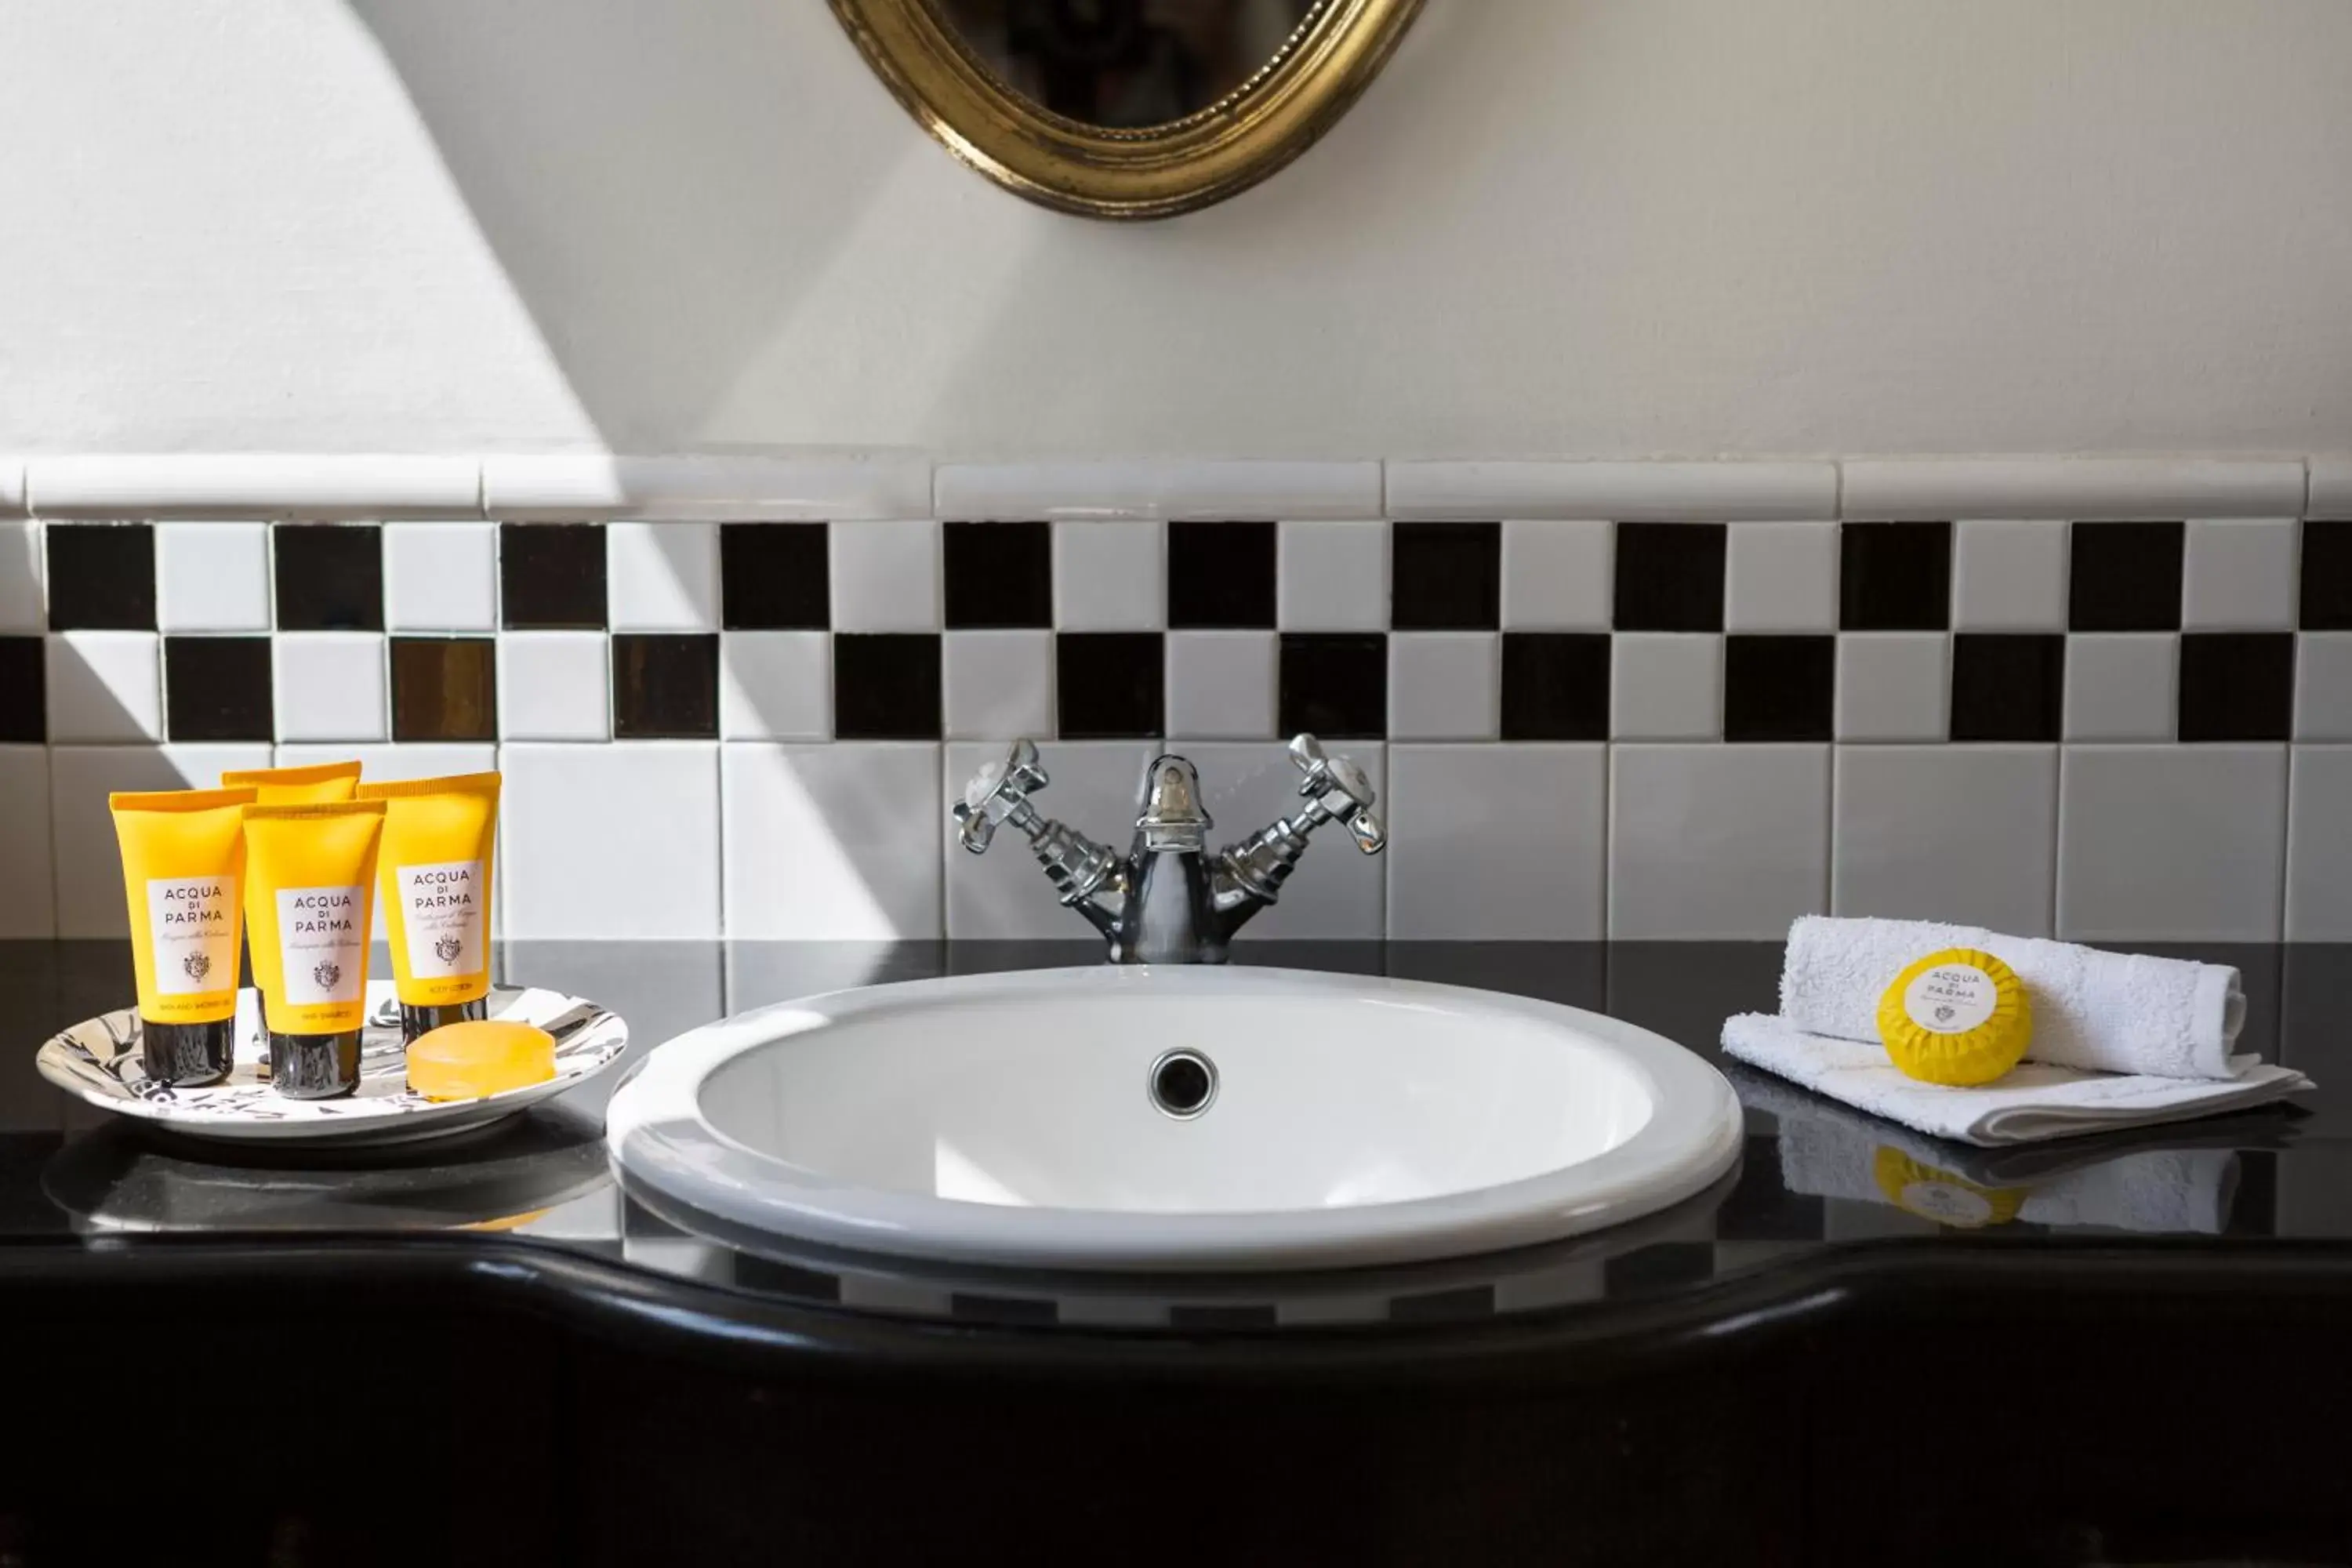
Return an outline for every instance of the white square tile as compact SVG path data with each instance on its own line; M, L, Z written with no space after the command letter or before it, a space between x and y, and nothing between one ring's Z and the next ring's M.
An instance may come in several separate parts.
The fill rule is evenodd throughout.
M2147 634L2076 634L2068 637L2065 647L2063 736L2068 741L2096 742L2170 741L2177 731L2178 636L2168 633Z
M1611 732L1613 738L1637 740L1716 740L1722 735L1723 637L1712 634L1630 633L1614 636L1611 650L1612 713Z
M43 745L0 745L0 800L7 803L0 816L0 939L48 939L56 934L52 867L49 755ZM122 888L118 875L114 885L119 903Z
M1838 636L1835 700L1835 734L1842 741L1944 741L1948 731L1949 638L1943 633L1861 633Z
M1316 939L1377 939L1383 934L1385 916L1385 856L1365 856L1336 823L1317 830L1303 858L1281 890L1278 904L1255 915L1236 937L1239 942ZM1188 739L1170 741L1166 749L1186 756L1199 768L1204 805L1216 823L1209 839L1213 849L1239 840L1278 818L1295 816L1304 804L1297 793L1299 776L1284 742L1211 742ZM1362 767L1376 794L1375 813L1385 815L1389 808L1386 748L1376 742L1330 742L1330 752L1349 756ZM1135 780L1130 782L1113 847L1124 854L1134 814Z
M1604 935L1608 809L1606 752L1599 744L1516 744L1503 745L1391 745L1387 819L1388 934L1391 940L1601 940ZM1302 863L1299 878L1315 869Z
M1220 739L1267 739L1276 733L1278 650L1277 634L1251 631L1179 631L1166 637L1166 724L1171 732Z
M2047 936L2053 929L2058 768L2057 747L2048 745L1843 746L1837 749L1831 909L1837 915L1922 919L1978 924L2017 936Z
M38 633L46 627L41 525L31 521L0 521L0 634Z
M76 630L48 635L45 650L47 731L51 742L131 742L158 739L163 733L159 635L135 631Z
M725 858L725 927L730 939L823 941L933 940L943 935L942 867L933 826L942 819L940 747L934 743L842 743L827 745L728 744L721 748ZM1017 833L1003 848L1021 847Z
M959 630L944 633L942 643L945 734L950 739L1003 740L1048 737L1055 732L1055 634L1041 630Z
M1060 521L1053 523L1053 584L1055 627L1064 631L1160 630L1166 624L1165 526L1156 521Z
M2352 741L2352 633L2305 633L2299 635L2296 654L2296 694L2294 735L2299 741Z
M510 740L601 741L610 737L607 636L597 631L505 632L497 638L498 686L501 736Z
M1834 631L1838 621L1839 542L1836 523L1811 521L1735 522L1727 529L1724 627L1728 631L1748 633L1798 633Z
M1285 631L1387 630L1390 616L1389 526L1385 521L1286 521L1279 524L1277 561L1277 626Z
M865 521L830 524L828 542L832 626L835 631L860 633L934 632L942 626L940 523L930 520Z
M1389 738L1399 740L1441 740L1493 741L1499 736L1500 638L1496 634L1477 632L1397 633L1389 637Z
M383 741L389 738L384 636L369 633L300 633L279 635L274 647L272 663L277 733L281 741Z
M1622 744L1612 747L1609 899L1611 939L1780 940L1795 917L1827 906L1831 797L1831 747L1809 744L1672 745Z
M2299 746L2293 749L2284 936L2290 942L2352 942L2352 746Z
M950 939L1094 939L1096 932L1084 918L1063 906L1019 831L1001 831L983 857L964 850L943 806L936 843L944 858L947 929ZM1129 848L1142 769L1160 748L1143 742L1040 742L1038 751L1050 784L1031 798L1043 816L1063 820L1122 857ZM1003 762L1008 744L1000 741L950 742L943 748L943 803L961 800L966 784L984 764Z
M2068 622L2069 540L2067 522L2053 521L2015 520L1965 520L1953 525L1953 626L1958 630L2063 631Z
M607 555L608 625L614 631L714 631L719 627L720 597L719 523L705 521L614 521L604 526Z
M495 630L499 621L498 527L494 522L449 522L387 523L383 538L386 623L389 631L462 632Z
M1606 521L1504 521L1501 531L1501 626L1507 630L1605 631L1611 627L1613 605L1613 525Z
M721 634L720 731L724 739L824 741L830 738L832 719L831 635L821 631L731 631Z
M49 824L56 879L57 935L61 938L126 938L130 933L121 857L107 797L110 792L215 788L222 771L270 765L271 751L266 743L143 747L58 745L50 749Z
M2280 932L2286 805L2287 748L2281 745L2066 746L2062 765L2057 905L2058 936L2079 941L2277 941Z
M709 742L646 742L625 745L507 744L500 748L503 791L500 822L508 912L502 926L507 938L711 939L721 935L719 745Z
M263 522L167 522L155 526L158 627L164 632L268 632L273 625L269 527Z
M2297 566L2302 524L2296 519L2265 520L2189 521L2185 526L2182 624L2184 630L2251 630L2292 628L2297 621Z
M302 742L278 744L270 762L239 765L297 767L332 762L359 761L365 781L379 782L442 777L494 771L499 767L497 747L489 742L455 742L362 743ZM502 839L495 841L491 912L493 938L500 934L504 918L503 879L499 872L505 855ZM383 900L377 900L373 910L371 939L381 942L389 940Z

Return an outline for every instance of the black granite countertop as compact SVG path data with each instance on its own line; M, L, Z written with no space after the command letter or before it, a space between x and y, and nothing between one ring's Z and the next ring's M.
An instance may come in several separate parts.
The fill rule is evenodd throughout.
M1758 1283L1861 1260L1994 1257L2000 1247L2074 1254L2143 1247L2208 1258L2283 1242L2352 1250L2352 946L2168 949L2240 967L2250 1001L2244 1047L2305 1071L2319 1088L2294 1104L2127 1133L1991 1152L1937 1143L1720 1059L1715 1037L1727 1014L1773 1005L1778 944L1254 944L1240 961L1389 974L1517 993L1601 1011L1658 1031L1725 1066L1748 1110L1745 1157L1716 1188L1664 1214L1591 1237L1484 1258L1318 1275L1156 1279L927 1270L891 1261L690 1236L619 1189L602 1152L601 1111L619 1071L487 1132L402 1152L253 1155L158 1137L77 1103L38 1078L33 1050L53 1030L128 1000L128 948L106 943L0 943L0 1019L16 1042L0 1071L0 1244L89 1253L209 1240L247 1257L326 1242L367 1252L425 1246L433 1236L556 1265L623 1265L640 1286L674 1280L721 1317L730 1300L905 1319L1186 1333L1354 1327L1402 1331L1526 1313L1593 1313L1716 1294L1751 1301ZM1092 944L520 943L503 950L502 977L592 994L630 1020L630 1058L715 1017L803 994L884 980L1095 961ZM1904 1193L1923 1180L1963 1194L1940 1220L1904 1206Z

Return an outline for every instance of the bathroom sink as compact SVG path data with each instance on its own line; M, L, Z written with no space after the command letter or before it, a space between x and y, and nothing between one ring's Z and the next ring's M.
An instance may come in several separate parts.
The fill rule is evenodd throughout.
M1598 1229L1654 1212L1707 1186L1736 1161L1743 1125L1736 1095L1711 1065L1659 1036L1604 1016L1538 1001L1450 986L1276 969L1104 966L946 978L871 987L762 1008L682 1035L650 1054L612 1100L606 1145L625 1183L663 1212L729 1231L945 1262L1112 1270L1269 1269L1397 1263L1514 1247Z

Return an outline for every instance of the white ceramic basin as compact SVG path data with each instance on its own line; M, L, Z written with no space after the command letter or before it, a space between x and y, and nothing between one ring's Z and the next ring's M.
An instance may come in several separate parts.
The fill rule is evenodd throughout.
M650 1055L610 1103L606 1143L625 1179L666 1207L796 1241L955 1262L1089 1269L1261 1269L1402 1262L1499 1249L1590 1231L1656 1211L1712 1184L1738 1157L1742 1117L1731 1088L1709 1064L1656 1035L1601 1015L1497 994L1399 981L1270 969L1098 966L885 984L761 1009L681 1036ZM1206 1058L1215 1085L1196 1066L1163 1066L1171 1051Z

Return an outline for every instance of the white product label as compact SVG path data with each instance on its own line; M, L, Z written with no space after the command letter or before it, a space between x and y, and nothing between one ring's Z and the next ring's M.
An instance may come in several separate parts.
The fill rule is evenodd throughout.
M234 876L149 879L147 887L156 992L166 996L234 990L237 981L236 913L240 885Z
M368 930L362 887L286 888L277 893L284 994L289 1005L300 1005L359 1001L362 993Z
M1960 1186L1928 1180L1907 1184L1901 1192L1900 1206L1910 1212L1958 1228L1979 1228L1994 1217L1994 1207L1986 1194Z
M1934 1033L1962 1034L1979 1027L1991 1016L1999 1001L1993 978L1980 969L1965 963L1946 963L1927 970L1910 982L1904 994L1904 1010L1915 1024Z
M417 979L445 979L478 973L487 969L483 936L484 889L481 862L468 861L399 866L395 874L410 971Z

